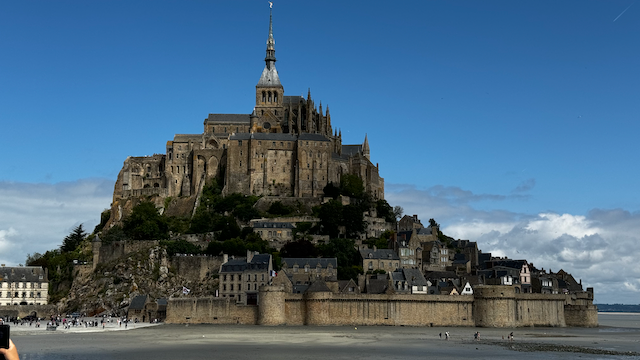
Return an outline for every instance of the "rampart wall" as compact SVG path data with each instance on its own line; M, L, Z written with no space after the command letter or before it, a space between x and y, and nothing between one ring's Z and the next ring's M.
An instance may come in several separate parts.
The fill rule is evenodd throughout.
M208 277L213 274L217 274L222 263L222 256L176 256L171 257L171 263L176 269L177 273L184 277L191 279L196 279L200 280Z
M159 241L155 240L130 240L128 241L115 241L108 244L104 244L93 250L98 252L98 263L103 263L115 260L129 253L159 245ZM95 260L95 253L94 256L94 265L96 265Z
M7 318L18 317L22 318L29 315L35 315L41 318L45 318L51 315L58 315L58 310L56 305L49 305L20 305L4 306L0 307L0 318L7 319Z
M252 324L254 325L258 323L258 306L238 305L229 298L201 297L203 298L182 298L170 299L167 309L167 316L165 320L168 323L198 323L221 324Z
M213 298L187 299L170 299L167 314L167 323L215 323L228 324L233 323L271 325L379 325L512 327L539 326L559 327L572 326L586 327L597 326L597 309L592 305L566 305L567 295L516 294L512 286L483 286L473 295L450 296L446 295L402 295L342 294L323 292L300 294L287 294L281 286L263 286L260 290L258 306L236 305L227 299Z

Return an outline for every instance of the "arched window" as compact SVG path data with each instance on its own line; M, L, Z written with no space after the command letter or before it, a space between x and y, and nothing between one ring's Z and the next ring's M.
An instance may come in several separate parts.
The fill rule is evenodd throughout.
M262 101L263 103L266 102L266 93L264 90L262 93Z
M268 102L272 102L272 94L270 90L268 93Z
M278 93L276 92L274 92L274 102L277 103L278 101Z

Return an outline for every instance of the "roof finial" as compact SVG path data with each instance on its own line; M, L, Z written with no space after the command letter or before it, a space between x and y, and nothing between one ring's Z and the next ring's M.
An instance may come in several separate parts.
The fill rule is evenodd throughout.
M274 62L276 61L275 54L275 41L273 36L272 21L272 7L273 3L269 1L270 7L270 14L269 29L269 33L267 43L267 52L265 60L267 63L267 67L270 68L271 63L269 62Z

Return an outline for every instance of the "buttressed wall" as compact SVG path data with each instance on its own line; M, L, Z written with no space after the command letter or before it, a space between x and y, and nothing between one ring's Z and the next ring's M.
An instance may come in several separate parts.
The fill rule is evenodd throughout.
M445 295L396 295L342 294L327 292L315 292L303 294L286 294L282 286L263 286L260 290L258 306L235 305L227 299L215 298L190 299L186 298L170 299L167 311L167 323L216 323L225 324L234 323L268 325L379 325L512 327L535 326L563 327L568 326L597 327L597 309L592 305L570 305L571 297L564 295L516 294L511 286L481 286L474 295L449 296Z

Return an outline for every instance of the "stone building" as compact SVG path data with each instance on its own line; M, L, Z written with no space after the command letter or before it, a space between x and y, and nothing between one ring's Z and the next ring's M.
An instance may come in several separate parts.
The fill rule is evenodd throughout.
M47 305L48 301L48 275L46 270L41 267L34 266L16 267L5 267L3 264L0 268L0 306L5 305Z
M288 242L293 240L293 234L294 224L287 222L276 222L272 221L254 222L252 220L252 225L253 231L259 235L264 240L269 242L269 245L279 250Z
M257 304L257 298L259 287L268 284L271 278L273 268L271 254L258 254L247 250L247 257L238 259L224 259L219 272L220 282L219 293L220 297L233 299L238 303L253 305Z
M405 215L398 221L398 227L399 231L411 231L415 229L420 229L424 227L418 217L419 216L414 214L413 216Z
M115 184L114 205L120 200L143 195L157 195L163 197L196 196L208 180L218 177L224 182L223 194L235 193L289 197L319 197L323 195L323 188L330 182L338 183L342 174L357 174L363 181L365 188L376 199L384 199L384 180L380 177L378 165L371 162L369 142L365 134L363 144L343 145L341 132L333 128L328 106L317 105L308 90L307 97L286 95L276 67L275 44L272 28L273 22L270 18L264 69L255 88L255 103L249 114L209 114L204 121L204 131L200 134L178 134L166 144L166 153L143 157L130 157L126 159ZM113 210L112 215L118 219L123 215Z
M394 250L390 249L377 249L374 245L374 249L361 249L359 250L362 260L362 266L364 271L366 272L378 270L383 270L387 272L393 271L400 268L400 258Z

